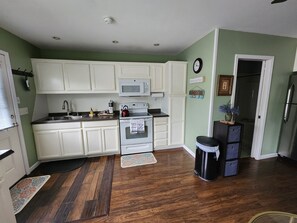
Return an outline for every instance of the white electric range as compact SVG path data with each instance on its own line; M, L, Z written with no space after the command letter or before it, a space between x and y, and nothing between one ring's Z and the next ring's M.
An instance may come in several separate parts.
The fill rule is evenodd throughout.
M129 116L123 118L121 111L120 117L120 134L121 154L123 155L137 153L149 152L153 151L153 129L152 116L148 112L148 103L140 102L130 102L126 103L120 104L120 110L122 111L124 108L129 110Z

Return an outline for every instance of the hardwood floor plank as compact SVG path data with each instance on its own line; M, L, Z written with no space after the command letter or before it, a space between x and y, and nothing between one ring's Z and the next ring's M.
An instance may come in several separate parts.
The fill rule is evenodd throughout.
M57 221L64 222L67 220L69 212L71 211L73 207L73 203L76 198L78 193L82 186L82 183L89 169L91 163L87 162L80 168L79 172L75 178L75 179L62 203L55 216L54 221Z
M103 202L98 203L97 202L95 215L105 215L109 213L110 205L110 200L112 189L112 182L114 166L114 156L108 156L104 171L104 173L102 178L100 187L98 195L97 200L102 200ZM105 189L107 188L108 190Z

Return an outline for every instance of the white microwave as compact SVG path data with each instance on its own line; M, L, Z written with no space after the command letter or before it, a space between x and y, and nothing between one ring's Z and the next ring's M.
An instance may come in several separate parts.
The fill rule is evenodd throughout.
M119 81L119 96L150 96L150 79L142 79L124 78L120 78Z

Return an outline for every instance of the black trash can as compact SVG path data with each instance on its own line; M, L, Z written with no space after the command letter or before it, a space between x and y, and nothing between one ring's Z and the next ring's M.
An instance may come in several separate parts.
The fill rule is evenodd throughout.
M219 151L219 142L215 139L210 137L202 136L198 136L196 139L196 150L195 167L194 171L196 175L205 180L212 180L216 179L219 173L219 162L218 160L220 152Z

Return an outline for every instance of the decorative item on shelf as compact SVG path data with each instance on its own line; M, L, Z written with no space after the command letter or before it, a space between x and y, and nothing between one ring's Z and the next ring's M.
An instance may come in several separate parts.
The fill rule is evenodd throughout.
M230 101L228 103L223 105L219 106L219 111L225 113L225 120L221 120L222 123L233 125L235 122L235 116L238 115L239 115L239 107L232 107Z
M195 86L195 87L190 90L189 89L189 94L190 98L203 99L204 99L205 91L205 90L198 86Z
M232 92L233 80L233 75L219 75L218 92L218 96L231 96Z

